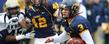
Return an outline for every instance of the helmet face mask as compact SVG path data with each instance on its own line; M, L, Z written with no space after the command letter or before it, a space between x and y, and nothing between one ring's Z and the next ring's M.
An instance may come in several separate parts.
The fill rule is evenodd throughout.
M79 5L80 7L79 3L75 3L71 6L67 6L64 8L62 8L62 15L64 19L71 18L69 17L73 17L79 14Z
M30 1L34 4L40 4L41 2L41 0L32 0Z
M42 0L31 0L32 5L34 10L37 12L42 11L42 5L43 7L42 2Z
M35 8L36 6L36 8L41 6L41 0L31 0L32 3Z
M67 18L68 18L70 13L70 9L68 8L63 8L62 13L62 17L66 19Z
M20 6L17 0L7 0L5 4L6 10L9 15L13 15L18 14L18 13L20 10L19 6Z
M17 13L21 10L20 9L19 7L13 7L11 8L7 8L7 12L12 15L19 14Z

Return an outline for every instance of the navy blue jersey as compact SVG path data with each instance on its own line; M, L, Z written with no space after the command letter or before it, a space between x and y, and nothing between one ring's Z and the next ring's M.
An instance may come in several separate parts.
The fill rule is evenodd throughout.
M53 23L51 17L47 12L43 12L37 13L35 11L31 10L29 10L29 16L31 17L29 17L32 21L33 26L34 24L35 32L35 37L38 38L44 38L49 36L53 36L55 34L53 30Z
M89 25L89 22L83 17L78 15L77 17L76 15L69 25L70 26L66 29L65 30L69 33L70 33L71 36L79 36L79 34L83 32L88 29L88 30L91 29Z

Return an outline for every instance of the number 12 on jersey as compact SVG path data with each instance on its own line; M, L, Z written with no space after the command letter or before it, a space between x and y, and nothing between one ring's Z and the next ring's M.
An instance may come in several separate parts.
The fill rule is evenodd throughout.
M33 17L32 20L33 25L37 28L44 28L48 26L47 23L46 19L45 18L40 16L35 16L37 17ZM37 22L36 20L37 18Z

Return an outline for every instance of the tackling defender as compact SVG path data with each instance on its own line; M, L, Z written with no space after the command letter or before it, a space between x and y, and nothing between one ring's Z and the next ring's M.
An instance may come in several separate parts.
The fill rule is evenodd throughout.
M17 0L7 0L5 4L6 8L6 13L5 14L0 16L1 17L0 22L1 26L5 26L2 28L0 28L1 32L0 30L0 42L5 42L1 44L18 44L21 42L19 40L27 38L28 40L30 37L30 33L28 33L24 35L25 31L26 32L24 28L26 28L27 27L26 22L24 15L24 13L20 12L19 4L18 4Z

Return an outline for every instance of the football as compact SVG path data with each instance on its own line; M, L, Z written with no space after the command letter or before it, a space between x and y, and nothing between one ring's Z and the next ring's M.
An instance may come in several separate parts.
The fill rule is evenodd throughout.
M70 38L67 42L66 44L85 44L85 43L81 38L73 37L74 38Z

